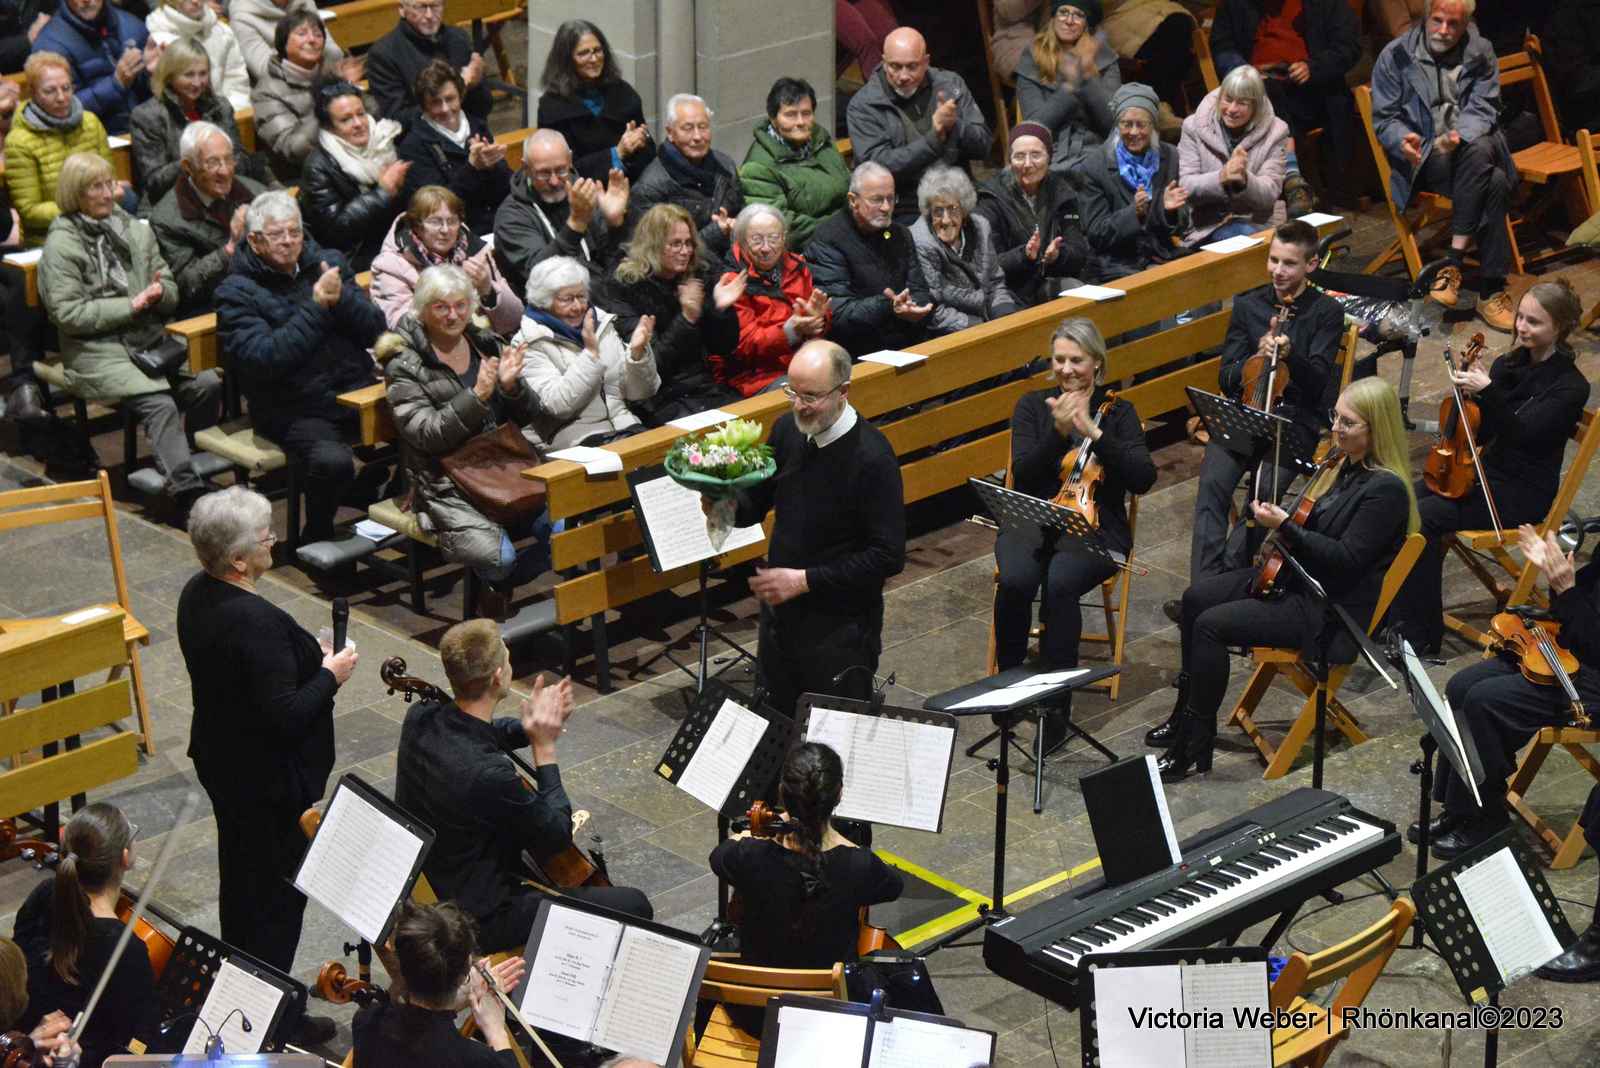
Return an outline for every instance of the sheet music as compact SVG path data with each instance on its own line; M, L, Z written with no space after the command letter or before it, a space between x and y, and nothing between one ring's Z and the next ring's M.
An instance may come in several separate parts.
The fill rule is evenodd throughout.
M284 994L281 989L224 959L218 968L214 980L182 1052L185 1056L204 1054L209 1033L201 1021L219 1035L228 1054L253 1054L259 1052ZM249 1033L243 1030L240 1016L236 1009L253 1025Z
M1562 948L1510 848L1504 847L1483 860L1459 872L1455 880L1462 896L1504 981L1508 985L1561 954Z
M806 740L828 744L840 755L844 768L844 785L836 816L929 831L938 831L955 734L952 728L812 706Z
M710 427L735 418L732 413L719 409L712 409L668 420L668 425L690 432Z
M1099 302L1121 298L1126 296L1126 290L1089 284L1062 290L1059 296L1085 299Z
M721 550L713 549L706 531L706 515L701 511L700 494L684 487L664 476L640 482L634 486L634 493L662 571L691 564L761 542L766 535L759 524L732 529Z
M548 908L542 935L534 958L530 959L519 1009L532 1025L589 1042L599 1017L620 938L624 930L623 923L553 903Z
M720 810L743 773L769 725L762 716L726 698L677 781L679 787L714 810Z
M692 990L700 955L699 947L639 927L626 927L613 965L605 1002L590 1041L606 1049L638 1055L656 1064L666 1064L675 1045L681 1040L680 1020Z
M1218 1011L1229 1025L1245 1016L1235 1014L1250 1010L1264 1015L1269 1009L1266 965L1261 961L1222 964L1190 964L1182 968L1183 1003L1187 1011ZM1248 1027L1188 1028L1185 1033L1186 1068L1266 1068L1272 1064L1271 1030L1266 1027Z
M1258 246L1262 243L1261 239L1247 235L1237 235L1233 237L1200 246L1201 250L1221 254L1227 254Z
M623 470L622 458L618 453L602 448L587 446L571 446L547 453L547 458L567 460L581 464L589 476L619 473Z
M1181 971L1178 965L1097 968L1092 971L1100 1064L1122 1068L1181 1068L1185 1060L1184 1029L1152 1027L1143 1012L1183 1011L1183 995Z
M379 942L382 929L401 897L406 893L408 880L424 844L423 840L350 788L339 788L294 880L295 887L327 908L368 942Z
M859 358L863 362L881 363L898 368L902 368L925 362L928 358L922 354L893 350L880 350Z
M1090 669L1073 669L1028 677L1005 687L988 691L950 706L947 710L994 707L1005 708L1016 704L1033 694L1054 688L1076 676L1086 674Z
M986 1068L991 1060L992 1036L986 1032L903 1018L878 1023L874 1028L867 1068Z
M865 1048L867 1021L865 1016L807 1009L794 1006L782 1006L779 1010L779 1026L777 1052L774 1061L774 1068L815 1068L819 1065L859 1063L859 1055L844 1055Z
M1146 765L1157 804L1171 863L1176 864L1181 863L1181 856L1173 822L1158 769L1156 757L1151 754L1146 754Z

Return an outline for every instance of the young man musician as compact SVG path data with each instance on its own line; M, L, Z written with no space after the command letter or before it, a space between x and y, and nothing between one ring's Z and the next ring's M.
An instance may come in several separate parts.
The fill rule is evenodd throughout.
M493 620L475 619L450 627L440 643L440 655L455 700L419 700L408 709L399 743L395 802L437 832L423 871L440 900L452 901L475 920L484 952L524 947L543 895L525 883L520 857L524 850L541 860L572 846L572 809L557 766L557 743L573 710L570 679L546 686L541 678L520 705L519 718L494 717L495 708L511 692L512 670L507 649ZM648 919L653 911L642 891L620 887L562 888L562 893ZM525 745L531 748L535 782L530 790L506 754Z

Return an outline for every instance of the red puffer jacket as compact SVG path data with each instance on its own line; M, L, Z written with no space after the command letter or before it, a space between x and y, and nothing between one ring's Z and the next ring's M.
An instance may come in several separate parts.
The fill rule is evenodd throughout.
M780 285L776 288L751 273L745 292L734 306L739 326L739 341L732 353L726 356L708 355L714 378L747 397L754 395L786 372L797 345L792 345L784 327L799 302L808 299L815 288L811 273L802 256L786 251L781 266ZM735 246L732 256L734 267L744 269L743 250ZM738 271L730 271L723 275L724 282ZM826 315L831 326L831 309Z

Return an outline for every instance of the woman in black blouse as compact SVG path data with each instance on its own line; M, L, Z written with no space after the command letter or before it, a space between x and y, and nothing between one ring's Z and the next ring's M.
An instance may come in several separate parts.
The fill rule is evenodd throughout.
M1284 525L1288 514L1274 503L1251 503L1256 523L1279 533L1287 552L1356 620L1369 620L1377 603L1385 573L1408 533L1418 530L1417 510L1411 488L1407 442L1395 390L1385 380L1374 377L1352 383L1340 396L1332 416L1333 444L1343 456L1313 481L1309 494L1317 501L1304 526ZM1324 642L1330 663L1348 663L1355 654L1354 643L1287 566L1280 572L1274 593L1262 598L1249 593L1258 568L1251 565L1201 579L1184 592L1180 619L1182 663L1188 677L1171 720L1147 734L1148 743L1168 746L1158 763L1164 780L1172 782L1210 769L1219 710L1229 684L1230 647L1263 645L1303 649Z
M840 756L827 745L807 742L796 747L788 757L779 783L779 802L795 830L780 838L754 838L747 831L719 844L709 856L710 868L739 893L743 908L741 927L741 962L768 967L819 969L856 959L860 908L897 899L903 890L903 877L871 852L843 837L829 822L842 794L844 773Z
M27 958L29 1007L20 1024L26 1032L54 1010L73 1018L82 1011L108 963L125 925L115 916L124 876L131 867L134 827L120 810L108 803L93 803L78 811L67 825L62 842L63 854L54 875L34 888L18 911L14 937ZM156 1036L160 1013L151 963L142 943L134 939L118 961L102 997L81 1038L84 1068L97 1068L107 1057L126 1052L129 1041L136 1038L148 1044Z
M1015 490L1043 499L1054 499L1063 485L1062 463L1068 452L1088 442L1091 456L1103 465L1106 475L1097 492L1101 534L1111 549L1126 556L1132 545L1125 504L1126 495L1146 493L1157 479L1138 414L1130 403L1116 399L1096 426L1096 417L1108 394L1103 384L1107 347L1096 325L1087 318L1068 318L1058 326L1052 338L1051 361L1057 384L1019 398L1012 417L1011 474ZM1071 547L1057 547L1053 538L1042 545L1016 532L1003 531L997 539L995 553L999 573L994 602L995 657L1001 671L1019 665L1025 659L1034 598L1043 585L1041 659L1048 669L1076 667L1082 622L1079 600L1113 575L1117 566L1103 557ZM1048 713L1039 735L1046 752L1065 734L1066 707Z
M1481 360L1475 370L1451 375L1464 394L1477 402L1482 416L1477 440L1502 529L1509 533L1522 523L1541 523L1557 493L1565 446L1581 416L1590 391L1567 340L1583 315L1580 299L1565 278L1532 286L1520 301L1515 318L1516 347L1486 368ZM1481 487L1476 482L1463 499L1435 496L1419 481L1415 488L1426 546L1396 600L1393 616L1402 633L1420 653L1437 653L1444 631L1442 593L1444 535L1462 530L1490 528L1491 520Z
M536 126L562 132L571 148L574 166L582 177L605 182L612 168L623 169L630 181L636 182L657 153L644 118L641 99L632 86L622 79L612 51L603 32L591 22L573 18L557 29L542 76Z

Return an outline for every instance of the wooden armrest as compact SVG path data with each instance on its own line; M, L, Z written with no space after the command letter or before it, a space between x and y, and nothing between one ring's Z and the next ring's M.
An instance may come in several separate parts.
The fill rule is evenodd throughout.
M382 382L374 384L338 395L337 399L339 404L359 410L374 408L386 400L386 387Z

